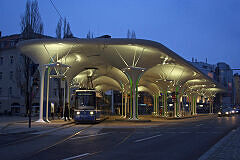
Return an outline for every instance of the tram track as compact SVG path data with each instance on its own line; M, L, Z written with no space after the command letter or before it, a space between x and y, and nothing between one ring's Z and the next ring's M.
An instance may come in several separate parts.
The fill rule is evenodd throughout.
M25 160L34 158L35 157L43 152L48 150L52 148L57 146L58 145L62 144L67 141L73 139L73 137L77 136L78 135L79 135L85 131L89 129L95 125L98 125L96 124L92 124L87 126L86 127L81 129L73 134L62 139L41 149L33 153L29 156L22 159L20 160ZM120 142L117 143L113 146L116 147L117 147L122 144L126 142L126 140L130 138L135 132L136 131L134 128L134 130L130 132L125 136L121 138ZM108 149L104 150L100 150L95 152L89 153L87 153L87 154L80 157L74 158L72 159L84 159L91 156L107 151ZM68 159L67 157L66 159Z
M97 154L105 152L109 150L110 150L108 147L108 149L96 151L96 152L81 154L80 155L67 158L61 160L67 160L80 159L78 160L82 159L85 159ZM130 132L125 136L121 138L120 142L117 143L113 145L114 146L110 149L117 147L123 144L135 133L136 133L136 129L134 129L134 130Z
M21 160L31 159L37 155L41 153L42 153L42 152L54 147L67 141L68 140L69 140L85 131L95 125L96 124L93 124L89 125L86 127L82 129L81 129L73 134L62 139L58 141L43 148L33 153L29 156L27 157L25 157Z
M20 138L8 143L2 144L1 144L0 148L2 148L14 145L25 142L31 140L45 136L50 134L64 129L69 128L75 125L73 121L72 123L70 123L66 125L59 127L50 131L46 131L45 133L34 135L30 137Z

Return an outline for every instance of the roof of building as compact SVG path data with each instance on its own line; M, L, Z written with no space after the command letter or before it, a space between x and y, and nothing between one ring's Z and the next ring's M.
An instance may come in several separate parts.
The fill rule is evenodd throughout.
M80 85L86 83L88 74L94 74L93 82L96 89L101 90L115 89L120 90L125 85L129 83L127 76L123 72L124 69L131 67L137 67L142 68L145 70L139 83L142 88L148 88L148 92L152 94L156 94L163 90L170 90L174 91L177 85L183 94L190 93L212 95L219 91L224 91L223 87L203 73L198 69L187 61L163 45L159 43L152 41L140 39L107 38L85 39L72 38L70 39L37 39L20 42L18 46L22 53L32 58L35 63L42 65L55 62L60 62L71 66L66 75L70 81L73 79Z

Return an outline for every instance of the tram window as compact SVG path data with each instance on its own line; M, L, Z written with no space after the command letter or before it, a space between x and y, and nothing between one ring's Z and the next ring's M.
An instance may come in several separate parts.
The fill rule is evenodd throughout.
M76 98L75 100L77 109L78 108L87 107L92 106L90 107L95 107L96 105L96 100L95 93L94 93L79 92L76 94Z

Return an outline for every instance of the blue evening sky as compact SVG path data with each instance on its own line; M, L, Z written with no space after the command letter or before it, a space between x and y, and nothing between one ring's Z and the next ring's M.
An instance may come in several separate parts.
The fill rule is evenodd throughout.
M209 63L215 64L218 62L226 62L233 68L240 68L239 58L240 48L240 0L52 0L61 13L70 23L73 35L84 39L89 30L94 33L94 36L99 36L104 34L108 34L115 38L126 38L128 29L136 31L136 38L152 40L161 43L175 52L184 58L191 61L192 57L197 58L198 61L203 61L207 58ZM0 30L3 36L18 33L20 32L20 15L24 13L26 0L0 0ZM38 0L41 16L44 23L44 34L55 36L55 29L59 17L49 0Z

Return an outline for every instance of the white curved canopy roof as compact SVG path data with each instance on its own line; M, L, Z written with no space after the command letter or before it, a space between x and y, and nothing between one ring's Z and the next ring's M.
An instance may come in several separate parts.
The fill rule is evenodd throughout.
M85 82L88 75L93 74L93 82L94 86L96 89L105 91L109 89L115 89L119 90L124 87L129 89L127 76L122 71L122 69L131 66L141 67L146 69L139 82L140 90L144 90L155 94L159 90L174 90L174 87L179 86L183 92L189 92L210 95L225 89L188 62L166 47L159 43L147 40L137 39L108 39L104 38L88 39L80 39L74 38L72 39L37 39L19 42L18 47L22 53L31 58L36 63L40 65L48 64L54 62L60 62L71 66L67 73L67 76L69 80L73 79L81 84ZM94 74L92 73L91 68L94 68Z

